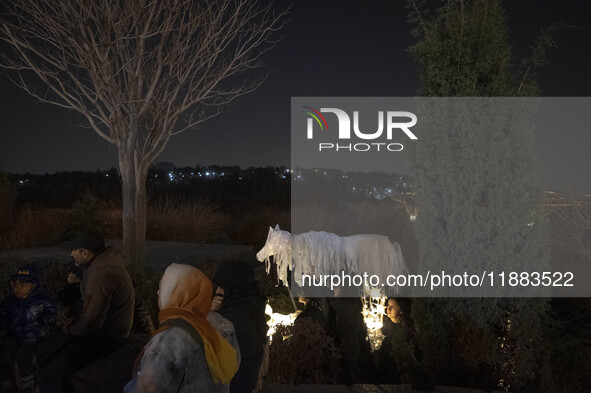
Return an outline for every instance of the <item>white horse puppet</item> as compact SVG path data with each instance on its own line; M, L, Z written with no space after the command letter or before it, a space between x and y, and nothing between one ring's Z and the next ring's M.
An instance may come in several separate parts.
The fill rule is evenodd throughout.
M392 243L387 236L372 234L361 234L343 237L331 233L310 231L299 235L292 235L288 232L280 229L278 225L274 228L270 227L266 243L257 254L258 262L266 262L266 270L268 274L271 267L270 259L272 255L276 264L278 280L288 285L287 274L289 270L293 271L295 280L300 286L302 275L316 275L339 274L346 272L350 274L360 274L377 275L383 283L387 275L394 275L409 274L401 250L400 245L396 242Z

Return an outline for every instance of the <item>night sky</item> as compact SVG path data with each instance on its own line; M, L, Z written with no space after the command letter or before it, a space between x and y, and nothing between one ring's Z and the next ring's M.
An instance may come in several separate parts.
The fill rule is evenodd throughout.
M292 96L415 96L418 84L412 60L405 50L412 42L405 14L405 1L385 0L297 0L293 4L289 23L283 31L284 38L265 58L270 75L263 86L224 111L220 116L173 138L158 161L172 162L180 167L211 164L249 166L290 165L290 100ZM79 127L85 123L75 112L36 102L24 92L13 86L7 78L0 78L0 166L3 170L16 173L50 173L66 170L93 170L117 167L116 150L91 130ZM591 36L590 32L591 2L584 0L506 0L506 6L511 39L517 61L526 56L540 30L555 22L575 25L577 29L563 29L555 36L560 48L551 52L540 80L543 96L591 96ZM585 191L591 191L591 177L580 168L591 168L591 159L587 153L591 144L591 133L586 130L571 130L568 134L537 135L537 146L548 187L563 188L567 177ZM285 7L289 2L277 1L275 7ZM569 141L557 148L558 139Z

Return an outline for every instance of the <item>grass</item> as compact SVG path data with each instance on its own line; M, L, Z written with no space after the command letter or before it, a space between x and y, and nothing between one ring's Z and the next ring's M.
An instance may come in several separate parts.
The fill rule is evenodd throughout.
M58 243L59 232L64 225L69 214L69 210L65 209L58 209L36 208L29 206L24 206L16 213L16 217L13 224L5 234L0 234L0 250L25 248L52 245Z
M249 245L258 248L263 246L267 235L268 227L279 223L283 228L289 228L290 218L289 209L262 207L254 207L249 211L231 212L225 211L215 204L201 201L188 202L173 198L161 198L150 203L147 208L147 240L222 244L227 243ZM16 212L14 222L5 233L0 233L0 250L5 250L54 245L59 243L61 236L72 226L70 209L54 209L23 206ZM121 210L102 205L94 213L93 219L100 223L100 231L108 238L122 238Z

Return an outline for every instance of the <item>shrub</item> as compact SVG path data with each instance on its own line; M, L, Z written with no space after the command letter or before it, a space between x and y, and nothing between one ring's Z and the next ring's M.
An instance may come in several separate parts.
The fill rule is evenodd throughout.
M269 362L270 366L269 375L269 382L273 383L294 384L325 384L336 383L341 356L331 336L316 322L309 319L302 319L292 326L277 326L272 342L269 348Z
M552 300L552 310L551 314L554 325L548 340L551 348L552 376L553 386L546 387L546 391L558 391L580 393L591 391L591 362L591 334L591 298L561 298Z
M136 299L136 310L138 305L140 305L145 308L150 315L155 326L158 326L157 318L159 310L157 292L159 288L159 284L162 273L155 269L151 269L135 265L127 266L135 291Z
M63 228L60 232L60 240L69 239L73 237L78 233L84 231L92 231L105 234L106 230L106 226L104 220L101 219L100 213L104 208L104 204L95 197L88 189L80 198L80 199L72 204L72 208Z

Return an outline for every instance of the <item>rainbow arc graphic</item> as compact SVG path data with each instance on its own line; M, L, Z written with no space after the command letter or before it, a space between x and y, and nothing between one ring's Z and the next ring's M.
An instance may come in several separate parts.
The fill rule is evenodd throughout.
M304 112L314 118L319 125L322 131L325 127L328 131L328 129L327 123L324 117L320 112L315 109L308 106L303 106L304 110ZM322 119L322 122L319 120Z

